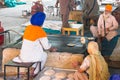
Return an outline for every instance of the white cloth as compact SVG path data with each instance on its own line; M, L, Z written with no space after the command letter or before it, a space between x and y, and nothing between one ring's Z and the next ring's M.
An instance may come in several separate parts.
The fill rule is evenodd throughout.
M43 49L45 49L45 50L50 48L52 46L48 43L48 39L45 37L46 38L41 38L35 41L29 41L25 39L24 38L21 50L19 57L14 58L13 61L18 62L34 62L41 61L42 57L43 57L45 52L44 51ZM20 56L20 60L19 58Z
M47 54L48 53L44 52L44 48L45 50L50 48L51 46L51 44L49 44L47 37L43 37L45 38L39 38L39 39L35 41L31 41L24 39L23 42L20 54L19 56L14 58L13 61L16 62L20 62L18 63L25 62L36 62L41 61L41 69L43 69L45 63L47 58ZM37 74L39 72L39 68L40 66L36 64L38 63L35 63L32 67L36 68L34 72L34 74Z

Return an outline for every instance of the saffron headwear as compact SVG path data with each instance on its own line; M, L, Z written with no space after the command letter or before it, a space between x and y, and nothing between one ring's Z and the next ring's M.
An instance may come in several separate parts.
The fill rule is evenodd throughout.
M45 13L41 12L38 12L33 15L32 16L30 21L32 25L41 26L43 25L44 21L46 16Z
M112 5L106 5L105 8L106 11L112 11Z

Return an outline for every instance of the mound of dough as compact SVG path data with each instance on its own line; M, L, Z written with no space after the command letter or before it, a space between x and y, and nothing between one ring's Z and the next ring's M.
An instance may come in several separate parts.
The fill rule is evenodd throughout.
M55 74L55 71L51 69L47 70L43 73L46 74L44 75L51 76Z
M43 76L38 80L50 80L51 79L50 76Z
M63 79L67 77L67 74L64 72L59 72L55 74L55 77L58 79Z
M74 77L74 73L69 73L67 77L69 78L67 79L73 79Z

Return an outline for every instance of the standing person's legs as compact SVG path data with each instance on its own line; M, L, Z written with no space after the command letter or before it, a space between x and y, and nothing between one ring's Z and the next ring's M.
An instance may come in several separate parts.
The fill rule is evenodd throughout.
M86 16L84 16L82 17L85 30L89 29L89 25L90 27L89 22L89 18Z
M98 37L97 27L95 26L90 26L90 30L93 36L94 37Z
M63 14L61 15L62 17L62 27L69 27L68 20L69 15L67 14Z

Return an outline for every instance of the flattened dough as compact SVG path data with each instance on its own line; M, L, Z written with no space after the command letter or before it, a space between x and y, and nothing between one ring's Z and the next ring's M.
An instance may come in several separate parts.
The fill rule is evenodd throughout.
M55 79L51 79L54 80L63 80L61 79L53 78Z
M38 80L50 80L51 79L50 76L43 76Z
M56 78L59 79L63 79L67 77L67 74L64 72L57 72L55 75Z
M51 69L47 70L43 73L46 74L44 75L51 76L55 74L55 71Z
M72 47L76 45L77 44L72 43L68 43L67 46Z
M67 79L73 79L74 77L74 73L69 73L67 77L69 78Z

